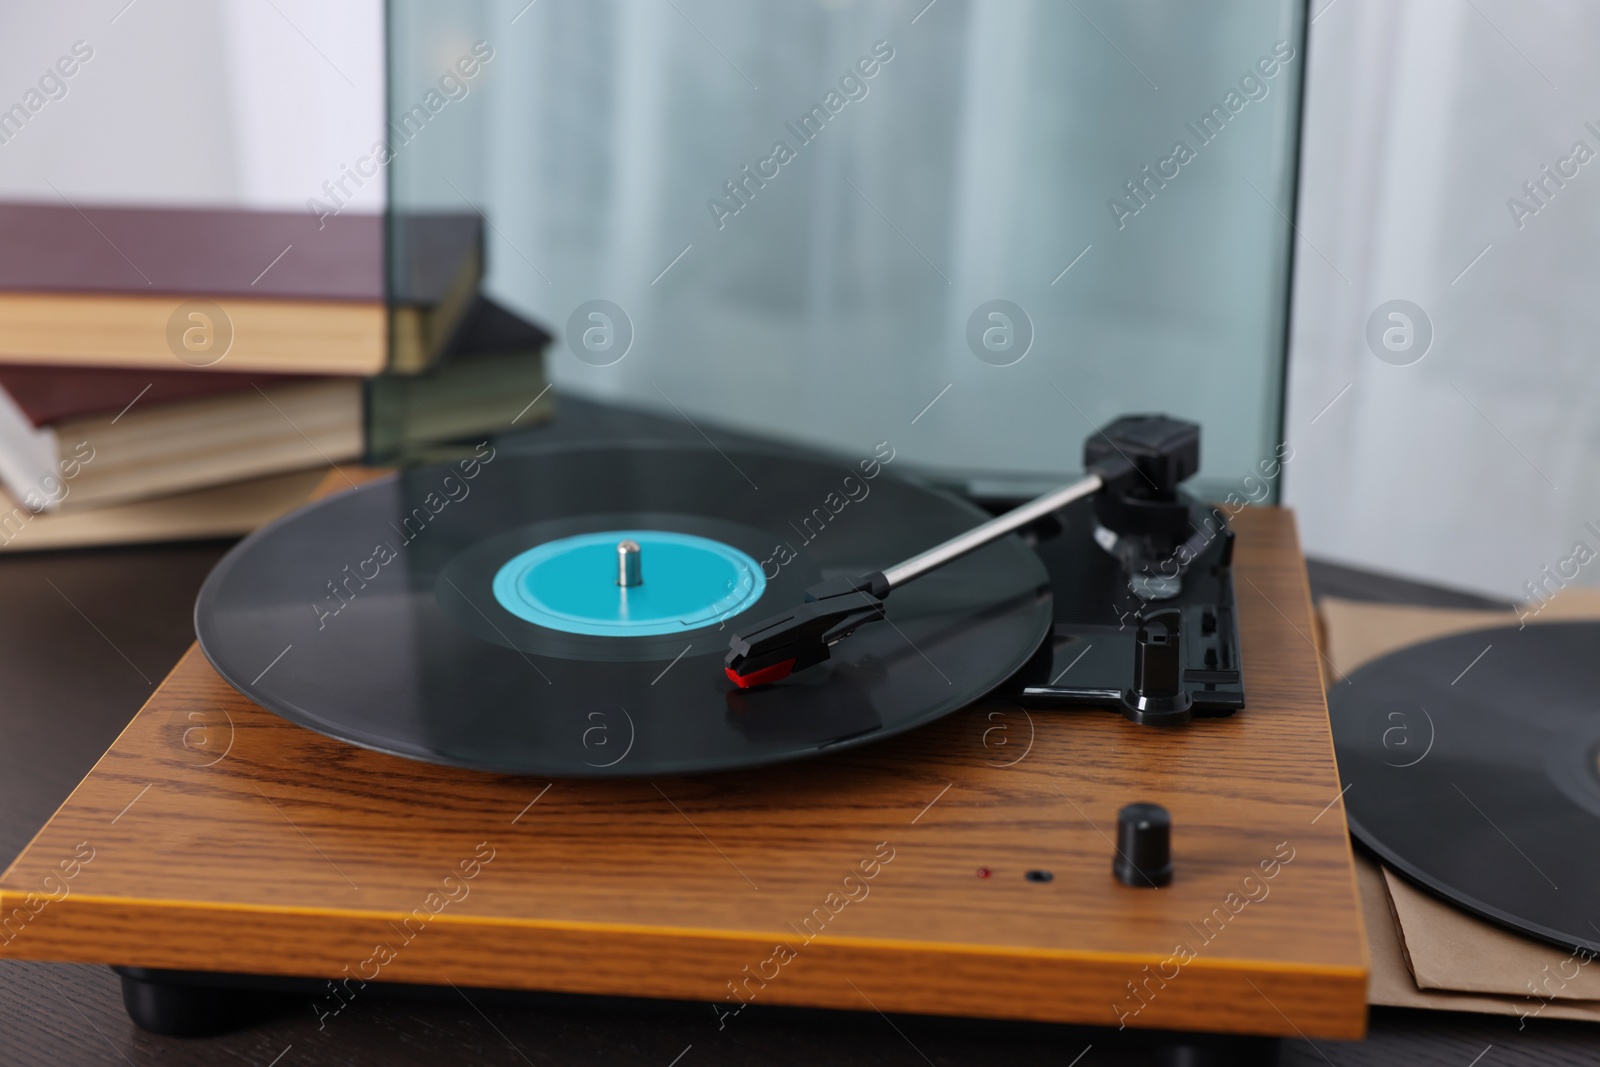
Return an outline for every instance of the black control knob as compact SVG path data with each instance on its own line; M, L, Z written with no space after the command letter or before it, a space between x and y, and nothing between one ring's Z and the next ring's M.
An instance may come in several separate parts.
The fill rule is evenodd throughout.
M1181 639L1182 617L1179 609L1163 609L1140 616L1135 636L1133 686L1123 694L1123 714L1132 721L1144 725L1179 725L1192 719L1192 698L1182 682L1183 664Z
M1171 856L1171 816L1163 806L1151 803L1135 803L1124 806L1118 813L1118 843L1113 865L1114 876L1125 885L1137 888L1155 888L1168 885L1172 879L1173 867Z

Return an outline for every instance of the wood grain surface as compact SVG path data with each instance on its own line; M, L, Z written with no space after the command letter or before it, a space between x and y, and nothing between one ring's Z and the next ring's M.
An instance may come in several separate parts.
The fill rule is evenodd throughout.
M533 781L424 765L354 748L291 725L236 695L193 648L0 882L0 956L336 978L350 991L366 979L696 999L737 1007L744 1002L1164 1028L1353 1037L1364 1032L1367 959L1315 650L1308 592L1290 514L1253 508L1239 515L1238 587L1249 709L1171 732L1136 727L1113 714L1032 712L990 703L873 747L763 771L651 781ZM1162 891L1123 888L1109 874L1117 808L1136 799L1163 803L1173 812L1176 880ZM1028 881L1028 870L1052 871L1050 882Z

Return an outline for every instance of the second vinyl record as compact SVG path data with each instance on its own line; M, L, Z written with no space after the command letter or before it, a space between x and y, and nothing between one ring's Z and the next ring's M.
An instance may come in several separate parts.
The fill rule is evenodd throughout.
M1340 770L1348 788L1344 796L1352 832L1398 872L1473 913L1567 949L1600 950L1600 763L1600 623L1570 622L1468 632L1402 649L1363 666L1330 689L1329 704Z
M865 625L825 663L765 690L737 691L722 671L731 632L801 601L805 588L825 577L878 570L984 521L986 513L959 499L896 478L877 456L856 464L666 444L549 448L409 471L316 504L250 535L209 576L196 605L196 629L206 657L237 690L291 721L355 744L411 758L501 772L567 777L686 773L755 766L869 742L911 729L979 699L1006 680L1040 644L1052 617L1047 575L1036 554L1012 536L894 592L885 621ZM628 589L618 579L617 551L624 541L637 548L643 583Z

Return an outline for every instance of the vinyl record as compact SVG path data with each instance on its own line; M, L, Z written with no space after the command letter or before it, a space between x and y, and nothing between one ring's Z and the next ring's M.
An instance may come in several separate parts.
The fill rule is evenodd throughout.
M421 760L501 772L558 777L672 774L757 766L888 738L969 704L1004 682L1039 645L1052 619L1048 577L1039 558L1016 537L1007 537L894 592L885 620L868 624L834 648L831 660L768 688L739 692L722 670L731 632L802 601L805 588L828 576L872 572L915 554L988 518L968 502L897 478L884 465L892 450L852 465L767 453L652 443L497 452L483 445L477 459L403 472L310 506L249 536L225 556L205 582L196 606L196 628L203 651L220 674L244 695L295 723L361 746ZM619 585L618 545L636 543L642 582Z
M1353 833L1401 874L1473 913L1567 949L1600 950L1600 740L1600 623L1571 622L1469 632L1406 648L1361 667L1331 690L1329 701L1338 761L1347 789L1344 798Z

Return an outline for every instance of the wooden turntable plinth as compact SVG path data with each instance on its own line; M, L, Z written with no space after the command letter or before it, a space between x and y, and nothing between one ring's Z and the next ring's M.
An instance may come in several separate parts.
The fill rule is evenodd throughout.
M336 978L318 1011L332 1011L366 979L713 1001L707 1025L731 1025L742 1002L1188 1030L1351 1038L1365 1032L1366 951L1313 635L1309 592L1290 513L1254 508L1237 515L1236 570L1248 709L1168 731L1136 726L1111 713L1031 711L988 702L882 744L775 768L691 778L543 782L421 764L349 746L290 724L236 694L193 648L0 881L0 956L204 971ZM1172 812L1176 878L1164 889L1128 889L1111 876L1117 809L1135 800L1162 803Z

